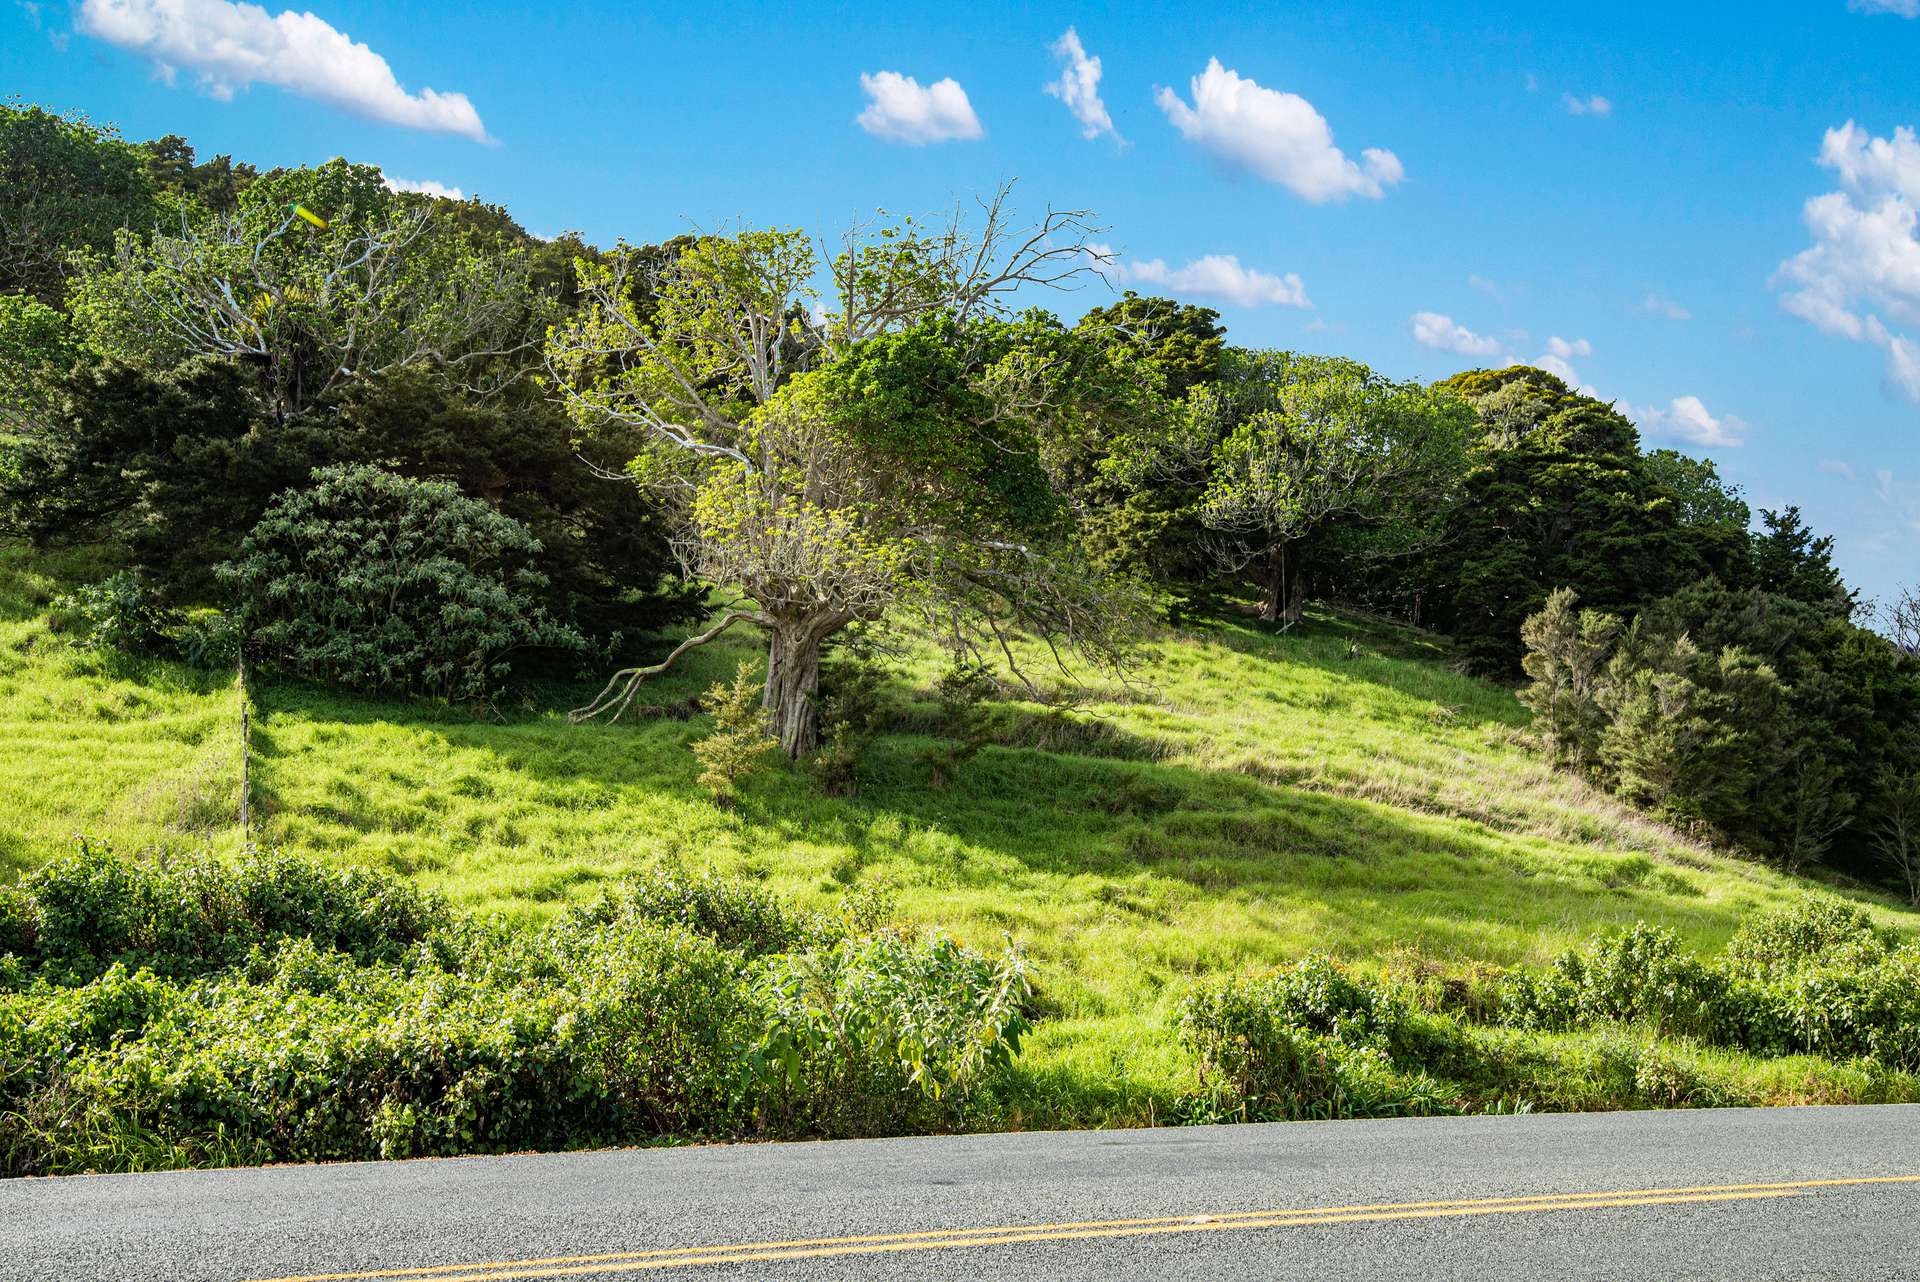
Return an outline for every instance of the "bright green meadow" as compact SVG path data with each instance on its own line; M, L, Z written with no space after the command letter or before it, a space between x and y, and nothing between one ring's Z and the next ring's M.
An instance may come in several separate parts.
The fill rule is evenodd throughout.
M1131 682L1100 681L1074 712L1016 701L997 708L995 742L940 788L920 752L934 744L936 651L913 647L895 663L891 728L867 751L858 795L827 797L801 767L777 766L747 781L737 807L717 807L699 787L690 744L706 727L688 701L758 653L744 633L697 652L644 695L654 714L618 725L569 725L564 710L587 690L538 686L492 721L449 709L361 700L282 681L252 688L255 843L400 873L470 909L528 921L595 896L606 881L669 861L749 877L799 906L825 907L856 888L885 890L898 918L989 948L1009 938L1035 962L1041 1017L1021 1057L1021 1094L1008 1125L1081 1125L1159 1121L1195 1071L1172 1031L1177 1002L1202 979L1257 972L1314 952L1372 971L1413 966L1450 973L1546 960L1602 931L1639 920L1672 929L1690 949L1716 951L1745 919L1805 897L1812 885L1686 838L1544 764L1527 744L1525 711L1507 689L1456 673L1443 642L1360 615L1318 613L1283 636L1227 619L1163 635ZM231 677L81 650L53 630L49 601L64 585L101 572L85 554L53 558L0 549L0 877L18 874L88 833L128 852L142 847L238 849L239 690ZM1700 1057L1760 1101L1859 1097L1846 1070L1814 1059L1763 1060L1718 1050ZM1849 887L1820 887L1868 906L1877 920L1914 934L1914 915Z

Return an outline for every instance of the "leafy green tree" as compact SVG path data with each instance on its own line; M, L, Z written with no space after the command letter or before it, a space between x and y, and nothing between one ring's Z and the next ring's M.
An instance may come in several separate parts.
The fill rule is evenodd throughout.
M82 116L62 116L15 102L0 104L0 293L25 292L51 306L58 306L64 297L71 253L78 249L106 249L123 228L142 235L156 224L161 212L143 151L121 139L113 129L96 125Z
M799 231L748 231L699 239L666 264L647 264L622 251L609 265L581 264L587 305L548 342L557 387L582 427L641 435L631 472L657 493L675 498L683 525L677 540L689 573L740 592L746 600L656 665L621 670L575 718L622 714L646 678L740 622L760 626L769 636L764 701L784 750L796 757L817 747L821 647L844 628L903 605L956 628L959 646L1001 643L1005 626L1023 626L1105 657L1118 657L1130 597L1112 592L1075 557L1070 518L1043 463L1041 422L1073 403L1073 387L1056 355L1063 331L1038 317L1007 320L1002 299L1021 286L1069 283L1087 268L1078 214L1052 214L1032 232L1015 233L996 199L980 231L891 229L871 238L851 237L828 265L837 294L821 308L811 286L820 266L812 241Z
M335 160L314 169L275 171L246 186L235 215L142 238L122 231L106 256L93 256L71 288L74 323L99 350L151 369L165 369L196 355L236 358L255 371L264 405L277 417L297 415L351 379L373 377L407 366L433 368L458 385L482 394L510 388L532 370L554 303L533 288L529 256L521 249L478 254L454 236L437 234L432 210L396 199L375 168ZM327 221L315 229L291 212L296 202Z
M142 144L140 149L145 155L148 174L156 190L174 195L191 210L227 217L238 212L241 194L260 176L254 166L243 163L236 164L230 155L219 155L208 161L196 163L196 151L186 139L178 135L170 134Z
M309 487L281 495L245 539L238 559L220 570L233 589L250 653L300 674L367 692L415 694L461 702L484 702L510 674L510 655L527 647L579 651L584 640L541 608L543 578L532 568L541 547L522 526L446 483L409 480L373 466L317 469Z
M1563 587L1550 594L1542 610L1524 621L1521 638L1527 649L1521 664L1532 682L1520 691L1521 700L1532 710L1551 758L1586 773L1600 766L1600 740L1608 719L1599 699L1622 630L1619 618L1596 610L1577 610L1577 594Z
M1428 516L1450 508L1464 464L1473 415L1464 402L1449 392L1392 382L1355 361L1287 353L1235 354L1212 404L1228 425L1215 448L1200 511L1206 526L1229 537L1238 565L1252 565L1262 589L1261 614L1268 621L1296 622L1304 605L1308 560L1315 540L1326 537L1335 526L1393 527L1409 543L1430 527Z
M1436 622L1457 635L1478 667L1509 672L1519 663L1521 622L1541 608L1554 588L1569 587L1594 608L1617 612L1670 592L1705 571L1695 548L1682 531L1675 499L1648 473L1633 424L1606 405L1572 392L1556 376L1527 367L1461 374L1438 385L1466 397L1480 417L1481 431L1444 542L1453 559L1451 572L1438 580Z
M1761 510L1762 532L1753 540L1752 559L1755 582L1762 590L1813 606L1830 617L1850 618L1856 605L1856 595L1848 589L1831 560L1833 537L1815 535L1805 524L1796 505L1779 511Z
M1206 484L1206 465L1218 425L1208 416L1195 417L1188 404L1196 389L1209 386L1220 374L1226 335L1215 310L1127 292L1118 303L1091 309L1074 328L1107 357L1098 371L1128 391L1126 397L1107 397L1112 411L1130 399L1131 409L1080 422L1084 430L1049 441L1050 466L1079 513L1082 540L1095 562L1114 570L1145 574L1180 598L1202 594L1218 572L1198 506Z
M1692 545L1686 555L1699 563L1701 570L1737 587L1749 579L1751 510L1741 497L1739 488L1722 480L1712 460L1700 459L1663 449L1643 454L1643 464L1653 484L1673 498L1675 515L1683 539Z
M1091 308L1075 327L1109 344L1125 348L1141 361L1150 361L1158 370L1167 395L1182 400L1191 391L1218 378L1225 349L1226 333L1217 311L1164 298L1144 297L1128 289L1117 303Z
M150 572L158 589L174 600L194 598L212 587L211 567L232 553L274 494L304 479L317 452L312 442L284 432L254 434L255 410L250 374L231 362L199 358L158 374L91 354L49 386L32 431L16 441L13 467L0 475L0 530L41 543L86 539L118 539L126 545L132 564Z
M80 359L80 345L63 313L26 294L0 294L0 435L32 431L44 415L51 386Z

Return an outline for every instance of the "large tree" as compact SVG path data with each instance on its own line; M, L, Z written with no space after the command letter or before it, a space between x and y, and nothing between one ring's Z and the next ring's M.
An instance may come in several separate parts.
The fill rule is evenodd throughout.
M1480 433L1446 539L1454 561L1451 590L1444 593L1440 622L1459 635L1472 658L1485 669L1510 672L1519 666L1521 625L1559 587L1573 588L1584 603L1603 610L1625 610L1670 592L1708 570L1696 541L1683 526L1678 501L1646 466L1634 425L1610 406L1575 392L1551 373L1528 367L1462 373L1438 385L1466 397L1480 418Z
M63 296L73 250L110 247L122 228L142 234L152 229L161 214L144 153L111 130L77 116L61 116L36 107L0 103L0 293L24 292L57 307Z
M575 719L624 713L642 682L690 649L739 624L758 625L768 637L764 702L783 747L794 757L815 748L821 648L850 622L877 620L893 606L916 607L949 628L955 647L1013 658L1007 630L1021 627L1110 660L1119 656L1132 600L1081 565L1042 450L1049 420L1083 411L1073 335L1040 315L1010 316L1010 296L1025 286L1071 287L1101 262L1083 243L1089 228L1082 214L1051 212L1034 227L1014 228L1002 194L984 206L984 225L972 229L958 217L931 229L916 225L850 233L826 258L833 293L815 295L822 251L801 231L753 230L698 238L669 260L646 259L624 248L606 264L582 263L583 309L548 340L553 383L585 430L634 440L633 476L675 503L683 524L678 543L687 571L743 598L659 665L621 670Z
M1455 499L1473 416L1458 396L1409 383L1395 383L1352 360L1275 352L1232 354L1211 403L1224 422L1199 508L1206 525L1224 536L1235 565L1252 568L1261 587L1261 616L1268 621L1296 622L1304 604L1312 543L1338 526L1396 530L1398 544L1415 545Z
M238 197L238 212L139 238L123 230L108 254L92 257L70 290L74 322L98 349L149 368L167 368L195 355L233 358L255 370L263 402L278 417L296 416L346 381L379 376L406 367L432 367L454 384L485 395L513 385L536 365L542 332L553 317L552 299L534 287L529 252L510 244L487 253L454 228L442 229L432 204L388 192L377 168L335 160L313 169L275 171L251 183ZM296 203L326 224L318 228L293 213Z

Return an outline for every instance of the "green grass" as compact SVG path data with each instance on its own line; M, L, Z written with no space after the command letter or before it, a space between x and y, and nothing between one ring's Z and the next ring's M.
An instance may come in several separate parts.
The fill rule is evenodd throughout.
M0 877L36 864L76 834L104 837L128 848L147 846L238 848L238 696L234 680L166 662L138 660L76 648L49 627L49 604L60 591L110 571L94 552L31 557L16 548L0 547Z
M1453 673L1445 646L1422 634L1353 616L1320 613L1286 636L1228 620L1161 640L1133 685L1101 685L1082 711L1062 716L1033 703L1003 708L999 739L940 789L922 761L937 655L912 649L896 684L906 712L868 754L866 787L852 799L825 798L801 772L781 768L751 780L737 809L718 809L700 792L689 744L703 722L664 716L611 726L567 724L568 690L549 690L499 724L425 707L353 699L283 681L256 689L255 784L263 844L405 873L467 907L529 920L593 895L601 882L666 859L751 876L802 905L822 905L857 887L887 887L902 917L986 946L1010 936L1037 961L1044 1018L1024 1054L1025 1119L1058 1124L1155 1120L1193 1071L1170 1031L1175 1003L1197 980L1325 952L1374 968L1396 950L1413 950L1444 965L1539 963L1601 929L1641 919L1669 927L1699 950L1716 950L1743 919L1807 893L1808 884L1692 842L1544 765L1524 744L1525 711L1507 690ZM96 832L123 841L235 838L213 815L233 794L199 784L231 748L232 684L161 663L124 669L67 650L25 606L71 565L34 568L17 555L0 563L0 689L6 690L0 835L15 867L72 831ZM678 706L756 653L745 635L699 652L645 697ZM1862 896L1879 919L1911 931L1917 921L1878 897ZM1818 1097L1821 1084L1768 1097Z

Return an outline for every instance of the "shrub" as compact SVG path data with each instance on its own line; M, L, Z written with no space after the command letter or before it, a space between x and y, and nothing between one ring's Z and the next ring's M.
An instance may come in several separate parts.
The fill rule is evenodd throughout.
M631 921L681 927L750 957L794 950L830 941L837 934L822 916L789 909L760 887L708 873L691 874L669 865L617 882L592 906L576 909L571 916L582 925L603 925Z
M889 673L866 654L857 652L828 669L823 684L826 693L821 705L821 745L809 763L823 792L831 796L851 796L857 792L861 782L860 763L865 752L886 719L889 709L883 686Z
M75 851L31 871L0 903L0 952L13 952L52 983L86 983L118 963L175 978L199 976L236 965L254 948L298 936L364 963L399 961L448 919L444 905L399 880L356 869L336 869L274 854L250 854L233 867L208 859L130 861L116 857L108 845L81 840Z
M917 939L895 931L848 937L817 951L771 957L763 981L772 1006L772 1023L752 1055L780 1088L770 1106L780 1129L843 1135L878 1135L953 1120L966 1108L978 1087L1011 1064L1029 1024L1024 1012L1033 992L1025 962L1015 951L995 959L963 948L940 936Z
M985 704L996 691L995 682L983 664L957 661L942 674L936 687L941 729L946 741L939 746L923 750L921 756L932 768L934 786L946 787L960 768L991 742L992 728Z
M443 482L412 481L372 466L317 468L309 488L280 494L242 544L240 557L220 570L235 592L250 647L293 672L364 692L429 696L463 702L481 702L497 691L510 672L509 654L526 646L579 651L585 643L578 633L552 619L537 602L546 580L530 567L541 546L521 525Z
M1202 1090L1185 1105L1196 1121L1232 1118L1269 1120L1430 1114L1452 1110L1444 1088L1423 1071L1397 1066L1392 1051L1404 1013L1374 986L1355 980L1328 958L1311 957L1272 975L1209 986L1190 996L1181 1007L1178 1032L1198 1061Z
M713 718L714 728L690 747L702 766L699 782L718 804L727 805L737 800L739 783L766 765L767 755L777 742L771 735L769 718L761 702L760 686L753 678L754 664L743 660L732 683L716 683L701 700L701 708Z
M1681 953L1673 933L1639 923L1613 935L1594 939L1583 953L1569 952L1557 957L1544 973L1512 972L1503 990L1502 1019L1520 1028L1565 1029L1605 1023L1644 1024L1659 1034L1710 1037L1722 1034L1731 1016L1727 977L1698 959Z
M1812 900L1744 922L1727 945L1726 958L1745 974L1762 975L1811 963L1874 962L1886 954L1896 941L1893 933L1875 925L1864 910L1837 900L1823 898Z
M89 648L137 653L155 653L170 647L170 630L180 622L177 614L161 605L141 576L136 571L123 571L54 599L53 609L68 615L76 643Z
M865 929L857 905L839 926L784 909L753 887L675 874L622 886L601 903L534 931L457 917L393 879L275 858L230 869L209 859L129 865L91 846L0 896L0 1112L0 1174L431 1155L624 1143L659 1138L869 1134L951 1126L987 1101L1018 1049L1032 992L1020 956L987 957L939 938Z

